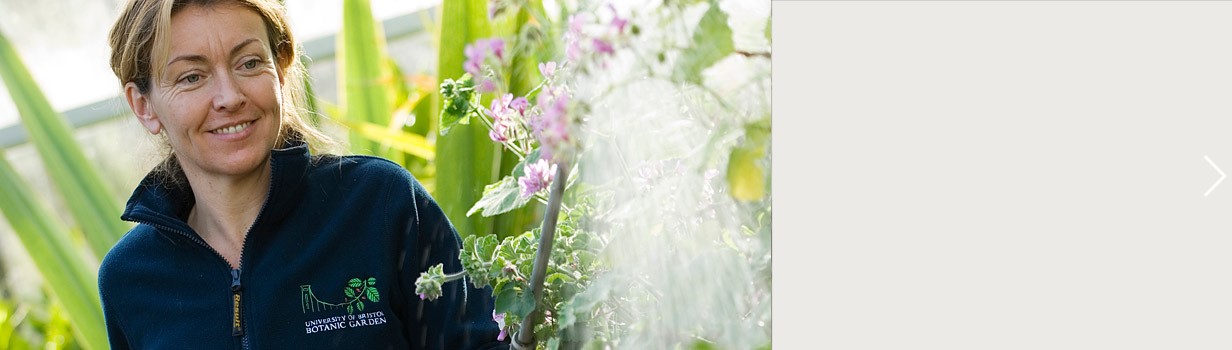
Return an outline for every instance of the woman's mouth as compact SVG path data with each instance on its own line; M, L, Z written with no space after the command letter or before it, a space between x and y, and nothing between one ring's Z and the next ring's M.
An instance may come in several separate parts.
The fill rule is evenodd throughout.
M240 124L221 128L209 131L212 133L225 135L238 133L243 131L253 123L251 121Z

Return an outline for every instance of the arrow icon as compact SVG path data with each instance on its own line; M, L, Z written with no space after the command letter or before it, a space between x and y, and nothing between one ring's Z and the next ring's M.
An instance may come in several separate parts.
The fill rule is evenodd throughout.
M1220 168L1207 156L1203 156L1209 164L1210 163L1221 176L1208 190L1204 195L1204 197L1208 196L1212 190L1216 187L1226 178L1226 174L1220 170Z

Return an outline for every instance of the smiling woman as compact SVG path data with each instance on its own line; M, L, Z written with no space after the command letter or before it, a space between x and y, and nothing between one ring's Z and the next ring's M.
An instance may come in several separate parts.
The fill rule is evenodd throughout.
M410 173L392 162L372 157L311 155L330 142L303 121L300 57L281 5L272 0L212 1L130 0L111 33L112 68L124 86L125 99L144 129L167 140L170 155L136 188L121 218L138 223L105 257L99 272L100 290L112 348L303 348L353 346L364 348L437 348L460 349L506 347L497 341L490 287L482 290L463 283L445 291L446 302L423 303L414 293L414 279L429 266L443 263L458 269L459 237L437 204ZM300 330L299 324L313 324L325 319L338 327Z

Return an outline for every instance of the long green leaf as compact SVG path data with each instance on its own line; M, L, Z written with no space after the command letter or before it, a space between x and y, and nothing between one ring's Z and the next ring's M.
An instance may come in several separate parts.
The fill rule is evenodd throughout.
M96 256L101 258L128 229L128 225L119 220L120 212L118 202L107 190L94 168L87 160L64 118L54 110L29 73L19 56L4 35L0 34L0 74L18 110L23 125L43 162L48 174L68 206L70 212L85 235L86 239Z
M344 0L343 5L343 26L339 35L337 60L339 68L337 81L340 85L339 101L345 117L351 121L387 125L395 109L392 104L393 86L393 73L385 61L387 55L383 32L380 23L374 19L369 0ZM379 154L378 145L357 132L353 131L349 139L354 153Z
M368 139L385 143L398 150L424 159L431 160L435 157L435 147L421 135L416 134L404 131L400 129L396 130L391 130L385 127L365 122L356 122L344 120L337 120L349 128L354 132Z
M481 123L472 123L468 125L458 125L446 135L439 137L437 141L437 178L435 198L440 202L445 213L461 235L484 234L491 232L491 219L482 216L466 217L467 209L482 197L482 189L499 178L500 162L498 156L499 146L489 140L485 126ZM486 0L446 0L442 5L438 75L441 80L458 78L463 74L464 46L478 39L488 37L490 32ZM432 116L438 115L439 111L433 111Z
M107 349L107 339L101 305L98 298L96 276L91 266L72 244L67 229L60 224L37 199L26 184L18 176L0 149L0 209L33 260L52 293L65 307L82 344L88 349Z

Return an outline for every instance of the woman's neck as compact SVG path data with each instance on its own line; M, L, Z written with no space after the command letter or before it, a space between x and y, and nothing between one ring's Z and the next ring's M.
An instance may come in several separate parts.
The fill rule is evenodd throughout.
M223 176L195 171L186 171L195 199L194 207L190 212L187 223L213 248L217 251L235 268L239 267L243 243L247 232L258 216L269 191L271 178L270 165L268 161L256 170L243 176Z

